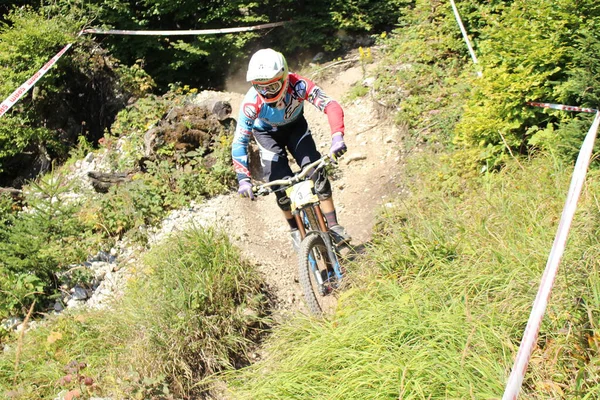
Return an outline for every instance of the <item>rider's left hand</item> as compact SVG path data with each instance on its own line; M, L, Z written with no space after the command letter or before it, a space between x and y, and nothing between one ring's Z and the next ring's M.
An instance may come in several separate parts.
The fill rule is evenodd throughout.
M332 144L330 150L330 154L333 159L336 160L347 151L347 148L343 138L343 133L339 132L335 132L332 137Z

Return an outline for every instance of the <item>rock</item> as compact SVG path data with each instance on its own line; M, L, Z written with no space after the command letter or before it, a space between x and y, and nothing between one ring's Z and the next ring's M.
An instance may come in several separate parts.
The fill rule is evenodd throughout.
M233 133L234 127L231 123L232 108L229 102L210 97L205 99L197 99L182 106L173 108L157 125L146 132L144 136L144 154L146 161L158 158L158 150L168 144L172 146L175 152L182 154L190 159L194 157L204 157L211 153L211 146L223 131ZM210 163L209 157L203 162ZM139 163L144 169L144 162Z
M313 57L312 62L317 63L323 60L325 56L325 53L323 52L319 52Z
M359 153L355 153L348 156L346 156L346 164L349 164L353 162L367 159L368 158L364 155Z
M56 301L53 307L54 311L58 312L62 312L64 310L64 306L63 305L60 301Z
M88 294L86 290L80 286L78 285L71 290L72 294L72 298L76 300L84 300L88 298Z
M113 270L114 266L112 263L110 263L102 261L96 261L92 263L91 262L90 268L94 273L94 277L99 280L103 280L107 274L109 272Z
M1 326L6 330L13 330L17 328L23 321L21 318L17 317L8 317L2 321Z
M373 87L373 85L376 79L375 77L368 77L362 81L362 85L366 87Z
M231 104L228 102L222 101L218 101L213 104L212 111L213 113L219 121L223 121L230 117L231 116L232 108Z
M67 308L74 309L80 308L84 306L85 302L81 300L77 300L73 298L71 298L67 303Z

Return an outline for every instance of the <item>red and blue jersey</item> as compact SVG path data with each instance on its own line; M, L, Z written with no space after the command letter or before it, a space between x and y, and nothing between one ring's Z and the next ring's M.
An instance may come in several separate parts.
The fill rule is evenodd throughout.
M332 134L338 132L344 132L344 113L338 102L328 97L314 82L295 73L289 73L288 77L289 81L285 95L276 107L271 107L264 102L253 87L248 90L241 105L232 147L232 155L234 167L237 174L238 180L250 178L250 173L248 167L248 147L251 135L254 131L269 132L277 131L278 127L284 126L293 122L303 115L304 101L308 101L327 115Z

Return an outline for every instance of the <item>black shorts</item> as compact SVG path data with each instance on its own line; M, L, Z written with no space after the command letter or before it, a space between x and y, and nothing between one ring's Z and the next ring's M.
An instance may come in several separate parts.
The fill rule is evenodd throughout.
M300 167L304 166L319 159L321 155L318 151L304 116L301 116L291 124L280 127L275 131L267 132L254 130L253 134L259 147L262 166L267 181L287 178L293 176L287 155L288 151ZM323 168L313 179L315 183L315 190L320 200L324 200L331 197L331 185ZM290 211L290 200L282 190L276 193L279 207L285 211Z

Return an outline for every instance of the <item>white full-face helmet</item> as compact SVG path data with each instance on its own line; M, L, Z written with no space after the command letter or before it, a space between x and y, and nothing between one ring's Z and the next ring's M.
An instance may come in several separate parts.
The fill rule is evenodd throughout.
M277 103L284 95L288 87L288 67L284 56L280 53L274 50L268 48L257 51L251 58L249 64L246 78L249 83L250 81L264 102L269 103Z

